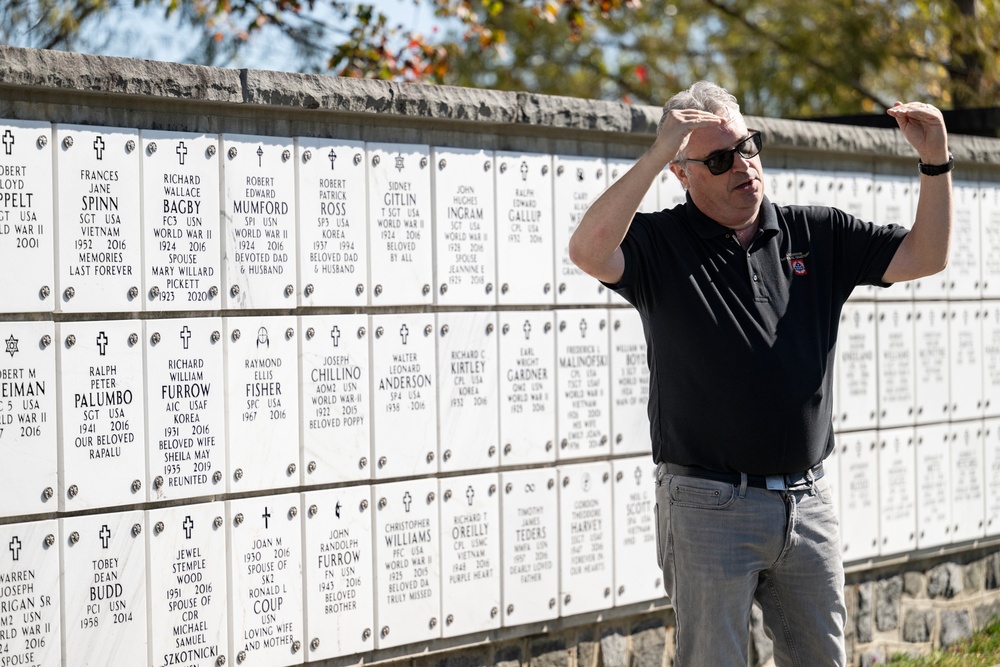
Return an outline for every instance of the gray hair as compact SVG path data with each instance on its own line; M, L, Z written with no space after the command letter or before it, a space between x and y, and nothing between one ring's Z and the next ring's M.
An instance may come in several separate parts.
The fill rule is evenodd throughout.
M740 115L740 108L736 97L723 88L714 83L706 81L698 81L686 90L676 93L663 105L663 113L659 122L657 130L661 130L667 114L670 110L682 110L691 109L704 111L728 118L733 118Z

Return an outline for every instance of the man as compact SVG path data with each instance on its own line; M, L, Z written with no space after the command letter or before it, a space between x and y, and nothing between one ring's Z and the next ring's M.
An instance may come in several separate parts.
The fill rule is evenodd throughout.
M880 227L831 208L776 206L765 197L760 134L747 127L734 97L714 84L700 82L667 101L655 142L627 173L591 206L570 241L570 257L580 268L622 294L641 314L647 341L651 381L649 412L657 481L658 556L677 621L675 666L745 667L752 601L760 603L778 667L845 665L843 575L838 523L821 463L834 447L831 411L834 350L841 308L856 284L884 285L934 274L946 267L952 220L950 157L942 114L934 107L919 103L897 104L888 111L920 158L920 195L911 231L894 225ZM656 213L635 214L644 194L667 164L688 192L686 204Z

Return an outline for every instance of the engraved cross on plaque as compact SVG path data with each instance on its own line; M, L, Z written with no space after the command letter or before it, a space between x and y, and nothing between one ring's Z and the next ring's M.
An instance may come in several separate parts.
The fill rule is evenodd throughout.
M184 325L180 333L180 337L183 342L183 347L185 350L189 349L189 342L192 334L188 326Z
M259 164L262 168L262 157L264 153L262 146L259 146L257 151L256 153L258 157Z
M340 501L341 500L337 500L335 507L335 514L338 519L341 518L341 513L342 505Z
M185 165L185 157L188 152L185 144L182 140L178 145L176 149L176 153L178 156L180 165Z
M102 161L103 157L103 153L105 146L102 136L98 136L95 140L93 146L95 150L97 159Z
M191 539L194 525L193 519L190 515L186 515L185 519L182 525L185 533L186 539Z
M101 331L97 337L96 340L99 350L101 356L106 356L106 348L109 341L104 331Z
M641 468L638 465L635 469L634 475L636 482L637 486L641 484L642 472Z
M581 338L585 338L586 336L587 324L585 319L581 319L580 326Z
M14 536L11 541L9 545L9 549L12 555L14 561L19 561L19 552L22 546L20 541L18 537Z
M261 515L264 519L265 523L265 529L268 529L268 521L271 516L269 512L267 507L265 507L265 512Z
M472 506L474 501L475 493L474 489L471 485L467 487L466 495L469 505Z
M528 340L530 337L531 325L529 320L525 320L524 324L523 329L525 335L525 339Z
M101 530L99 534L102 544L102 548L106 549L108 548L110 539L112 535L110 530L107 524L103 524Z
M14 136L11 130L8 128L3 135L2 139L5 149L6 155L11 155L12 153L13 146L15 142Z
M333 342L334 347L339 347L339 341L340 333L339 326L334 325L331 330L331 338Z
M529 169L526 161L522 161L520 169L520 172L522 176L522 181L527 181Z
M408 491L406 491L403 496L403 501L404 507L406 512L409 513L412 500L412 497Z
M405 323L401 327L400 332L402 344L405 345L407 344L408 328Z
M334 149L331 148L330 153L329 151L328 157L330 161L331 166L331 170L334 170L334 165L336 158L337 160L337 155Z

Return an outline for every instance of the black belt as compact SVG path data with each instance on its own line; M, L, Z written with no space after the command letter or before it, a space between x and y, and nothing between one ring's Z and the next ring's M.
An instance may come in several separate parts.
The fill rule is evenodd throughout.
M747 475L747 486L775 490L786 490L810 485L810 483L823 477L825 473L821 462L807 471L781 475ZM734 473L718 472L695 466L687 466L665 462L663 464L667 474L693 477L728 483L738 487L741 483L741 473Z

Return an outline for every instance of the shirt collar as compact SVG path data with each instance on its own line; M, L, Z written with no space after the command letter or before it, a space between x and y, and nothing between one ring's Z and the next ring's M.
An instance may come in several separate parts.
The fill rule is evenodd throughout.
M694 230L702 239L709 239L731 233L730 229L716 222L701 211L694 203L689 193L686 194L686 212ZM772 236L778 232L777 216L774 207L764 194L761 205L760 212L761 220L759 230L765 238Z

